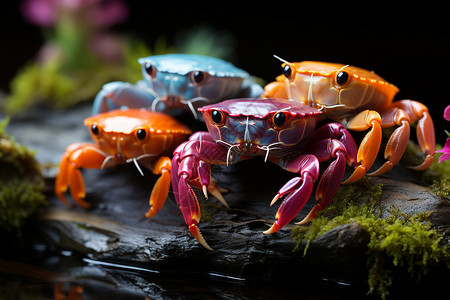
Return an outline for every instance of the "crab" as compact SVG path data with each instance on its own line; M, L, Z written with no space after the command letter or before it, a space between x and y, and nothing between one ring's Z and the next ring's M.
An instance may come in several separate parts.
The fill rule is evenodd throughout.
M156 111L169 111L177 109L189 110L197 119L198 115L196 108L208 104L237 97L259 97L263 92L263 88L254 82L252 77L245 71L221 59L207 56L188 54L165 54L140 58L138 61L142 68L143 79L135 85L124 82L110 82L105 85L95 98L92 111L93 115L123 106L131 108L146 108Z
M202 107L198 110L203 113L209 132L196 132L190 138L175 149L172 161L172 188L177 202L191 233L201 245L210 250L212 249L203 238L197 225L200 221L201 213L194 187L201 187L204 195L208 198L207 189L210 184L211 164L220 165L227 165L255 157L261 157L266 161L273 162L288 171L299 175L290 180L277 192L270 205L274 204L279 199L285 197L275 216L276 220L270 228L263 233L268 234L276 232L291 221L302 209L309 198L315 181L319 180L315 195L317 203L303 220L299 224L303 224L314 218L319 211L328 205L335 194L343 178L347 162L350 166L355 164L357 148L354 139L340 123L328 123L316 130L317 119L323 114L321 110L291 101L278 99L242 99L233 99ZM320 177L320 162L333 160Z
M370 130L365 136L360 145L357 156L359 165L345 183L351 183L358 180L367 173L373 164L379 151L382 138L382 128L398 126L389 137L384 153L385 161L382 166L368 175L380 175L392 169L400 160L407 146L410 135L410 124L418 120L416 134L419 145L425 157L424 161L418 166L409 166L415 170L424 170L432 164L435 147L435 132L433 122L426 106L419 102L411 100L405 100L393 101L395 94L399 91L397 87L382 78L373 72L357 67L342 64L310 61L296 62L287 62L282 60L283 74L277 77L275 82L271 82L264 87L265 91L263 97L270 98L274 97L286 99L292 99L301 103L322 109L323 115L330 119L342 123L347 129L358 131Z
M84 200L85 196L85 191L81 168L101 169L123 164L134 163L142 176L143 174L140 164L149 167L155 175L160 175L153 188L149 201L150 207L145 216L149 218L155 215L164 205L170 188L171 178L170 174L171 166L171 159L167 156L191 134L191 130L167 114L141 109L117 109L90 117L84 120L84 124L89 127L91 136L96 144L84 143L75 143L68 146L61 160L59 173L55 181L55 193L63 203L70 205L64 193L70 188L70 193L74 201L82 207L89 208L90 204Z

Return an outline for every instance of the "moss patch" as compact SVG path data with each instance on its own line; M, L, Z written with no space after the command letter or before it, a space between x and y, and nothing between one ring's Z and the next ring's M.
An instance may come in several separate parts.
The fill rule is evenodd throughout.
M307 227L297 227L293 229L292 236L299 246L302 241L308 241L303 253L307 252L309 244L324 233L340 225L356 222L363 226L370 236L370 240L368 244L368 264L369 272L368 283L370 288L369 293L376 293L384 299L388 294L388 288L393 284L392 267L405 267L412 276L418 279L429 271L430 266L437 262L448 261L449 256L446 248L441 246L440 243L443 237L435 231L427 220L429 213L422 213L413 216L404 214L394 207L389 208L390 216L386 218L381 218L378 204L382 193L382 184L372 185L370 180L366 178L354 184L341 187L331 205L327 208ZM297 251L302 248L298 246Z
M13 137L9 136L4 130L8 120L0 122L0 232L11 233L20 233L20 229L24 224L26 219L39 207L47 203L43 194L45 184L38 165L34 157L34 154L25 147L16 142Z
M431 192L440 197L450 202L450 160L448 160L438 163L438 160L442 153L436 153L434 157L434 161L432 165L424 172L424 179L426 183L431 184ZM443 148L441 145L437 145L435 150L440 150Z

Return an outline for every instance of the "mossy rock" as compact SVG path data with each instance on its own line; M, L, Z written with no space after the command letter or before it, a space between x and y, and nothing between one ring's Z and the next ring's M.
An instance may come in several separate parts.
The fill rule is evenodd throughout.
M4 128L7 123L7 119L0 124L0 225L0 232L11 234L20 234L20 230L29 216L35 212L38 207L47 203L44 194L45 183L38 164L34 157L34 153L29 150L24 146L16 142L15 139L5 132Z

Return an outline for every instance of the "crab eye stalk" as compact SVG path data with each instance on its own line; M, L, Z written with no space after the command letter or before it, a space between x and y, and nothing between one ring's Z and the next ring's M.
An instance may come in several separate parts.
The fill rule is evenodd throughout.
M279 128L283 126L286 123L287 119L286 113L282 112L277 112L279 113L275 113L272 118L272 122L275 128Z
M146 138L147 134L146 130L144 129L138 129L136 132L136 137L140 140L144 140Z
M286 63L282 65L283 70L283 74L289 81L293 81L295 79L296 73L296 68L292 64Z
M202 71L194 71L190 73L190 79L192 83L196 86L204 84L209 76L210 75L206 72Z
M94 135L98 135L99 133L99 129L97 125L93 124L91 126L91 131Z
M350 77L348 73L344 71L341 71L337 73L335 79L336 85L340 86L344 86L345 85L349 82L350 78Z
M146 62L144 66L146 73L152 78L154 78L156 75L157 71L156 67L151 64L152 63Z
M224 112L222 112L218 110L212 110L211 113L211 118L213 122L217 125L223 125L225 121L225 117L223 113Z

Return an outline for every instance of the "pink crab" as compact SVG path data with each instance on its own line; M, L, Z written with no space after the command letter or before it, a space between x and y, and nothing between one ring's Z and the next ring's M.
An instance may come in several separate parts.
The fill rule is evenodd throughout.
M177 147L172 160L172 185L176 200L192 235L207 249L212 250L202 236L197 226L200 220L200 210L196 195L192 186L201 187L206 197L210 186L210 164L222 165L231 164L258 156L277 164L282 168L299 175L286 183L275 196L270 205L274 204L279 198L285 197L275 216L276 220L270 228L263 233L267 234L274 233L290 222L301 210L309 198L315 181L319 178L320 168L319 162L333 160L324 172L318 184L315 197L318 202L304 219L297 224L304 224L316 216L317 212L327 206L331 201L342 181L347 163L351 165L356 163L357 146L348 131L339 123L329 123L316 130L316 122L322 111L316 108L310 107L286 100L274 99L259 99L247 98L229 100L203 107L198 110L203 113L209 132L197 132L187 141Z

